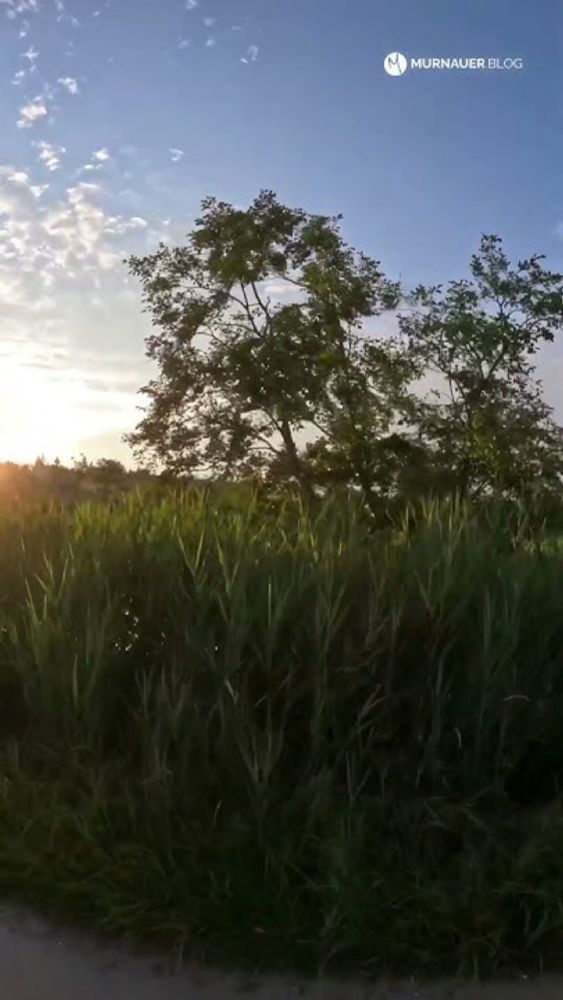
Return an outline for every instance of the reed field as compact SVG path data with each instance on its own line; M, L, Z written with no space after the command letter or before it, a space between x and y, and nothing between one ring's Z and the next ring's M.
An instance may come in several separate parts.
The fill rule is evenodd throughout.
M223 963L300 970L484 974L510 966L556 961L563 943L563 814L558 787L563 778L563 557L556 539L500 507L478 512L456 501L426 502L420 512L373 530L354 500L324 500L312 514L295 497L269 504L257 495L189 490L150 496L139 491L111 504L37 505L4 511L0 517L0 889L3 895L85 926Z

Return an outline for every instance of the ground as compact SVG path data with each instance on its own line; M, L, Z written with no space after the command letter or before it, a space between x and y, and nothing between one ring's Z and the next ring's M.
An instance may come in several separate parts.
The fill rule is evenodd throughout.
M240 1000L246 996L261 1000L420 1000L559 1000L563 994L563 977L516 978L510 981L481 984L452 982L424 985L413 982L375 984L328 981L305 982L287 977L251 977L217 972L193 966L177 972L163 958L127 954L105 944L68 932L60 933L30 915L6 909L0 912L0 996L6 1000L89 1000L184 1000Z

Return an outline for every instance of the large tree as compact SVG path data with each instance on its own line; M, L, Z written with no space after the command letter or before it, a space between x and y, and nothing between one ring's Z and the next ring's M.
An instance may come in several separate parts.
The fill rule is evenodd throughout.
M356 484L371 500L378 476L384 468L388 485L412 445L398 430L414 406L407 388L417 373L417 363L391 338L378 338L365 324L398 303L399 287L383 275L379 263L350 248L342 239L338 218L315 215L283 206L271 192L263 191L246 211L209 197L184 247L160 246L153 255L129 258L130 271L141 280L144 302L157 329L147 340L147 355L158 364L159 373L142 391L149 399L148 411L135 432L126 438L139 454L149 455L171 470L234 479L252 475L298 484L305 494L314 494L317 485L329 482Z
M464 497L491 495L517 497L536 492L560 490L563 467L560 429L552 420L551 409L542 399L541 382L534 377L534 364L530 359L545 342L553 341L563 322L563 275L545 270L541 254L511 265L498 236L483 236L478 252L471 258L471 280L451 281L446 289L417 287L411 298L412 310L400 317L400 328L410 351L420 359L426 371L439 374L447 387L447 399L436 389L419 409L419 438L431 448L434 468Z

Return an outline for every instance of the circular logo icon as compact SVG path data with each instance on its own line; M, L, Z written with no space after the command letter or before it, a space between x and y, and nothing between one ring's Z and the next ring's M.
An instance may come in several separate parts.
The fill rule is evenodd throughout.
M407 59L401 52L394 52L387 55L384 60L384 68L387 73L392 76L398 76L402 75L406 72L408 65Z

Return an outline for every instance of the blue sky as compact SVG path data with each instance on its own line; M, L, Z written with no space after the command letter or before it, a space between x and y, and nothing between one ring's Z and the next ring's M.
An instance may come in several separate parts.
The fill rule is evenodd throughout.
M179 243L208 193L245 205L265 186L289 204L325 213L342 212L345 238L381 261L388 274L409 283L444 281L462 276L483 232L500 233L514 258L544 251L550 266L563 271L563 119L563 6L559 0L286 0L35 0L0 0L0 125L0 457L29 462L37 455L131 458L120 438L138 419L136 391L151 375L142 346L149 327L140 309L139 291L120 262L129 252L146 252L163 239ZM409 56L522 58L521 71L410 71L398 79L385 74L382 60L392 50ZM556 345L543 354L540 365L546 396L563 423L563 351Z

